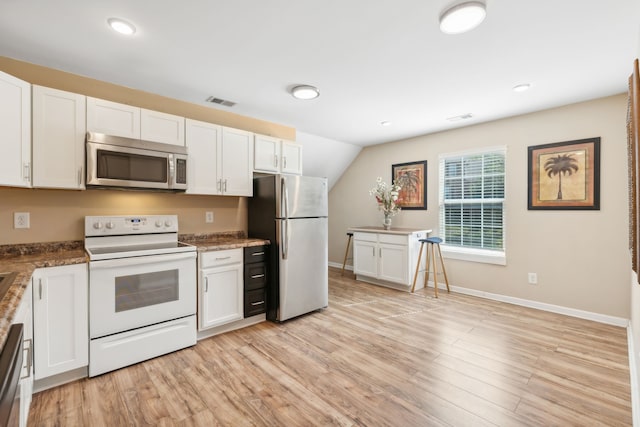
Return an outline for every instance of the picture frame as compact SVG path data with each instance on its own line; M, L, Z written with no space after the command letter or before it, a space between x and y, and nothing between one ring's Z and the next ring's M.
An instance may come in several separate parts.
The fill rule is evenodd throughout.
M397 204L404 210L427 210L427 160L419 161L395 164L392 165L392 182L401 186L399 197Z
M528 147L528 210L600 210L600 137L538 145Z

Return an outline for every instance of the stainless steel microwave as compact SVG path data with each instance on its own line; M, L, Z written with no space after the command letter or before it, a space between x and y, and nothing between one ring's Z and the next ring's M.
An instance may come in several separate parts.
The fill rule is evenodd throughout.
M88 131L86 140L87 186L151 189L182 191L187 190L187 147L168 144L145 141L96 133Z

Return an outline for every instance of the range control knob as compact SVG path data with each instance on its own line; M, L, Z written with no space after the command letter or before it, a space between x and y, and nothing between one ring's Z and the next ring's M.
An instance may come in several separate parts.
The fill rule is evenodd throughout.
M165 226L167 227L171 227L173 224L171 220L166 220L165 222Z
M155 223L155 226L158 228L162 227L163 223L161 220L157 220Z
M103 228L103 226L102 222L98 221L97 221L93 223L93 228L97 230L99 230Z
M111 229L115 228L115 224L111 221L110 221L106 223L106 228L111 230Z

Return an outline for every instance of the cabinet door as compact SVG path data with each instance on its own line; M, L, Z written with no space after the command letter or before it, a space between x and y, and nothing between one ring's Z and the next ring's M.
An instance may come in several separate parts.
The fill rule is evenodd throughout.
M141 109L140 114L141 125L140 125L141 139L145 140L182 146L185 146L185 118L183 117L151 110Z
M132 106L90 97L87 97L87 124L86 122L87 131L107 134L109 135L140 139L140 108Z
M221 194L219 173L220 167L220 158L219 154L220 148L221 130L221 126L209 123L186 119L186 144L189 153L187 170L188 172L188 177L187 181L188 185L187 193L192 194L216 195Z
M34 85L32 110L33 120L33 186L45 188L84 189L84 180L86 117L85 96L82 95Z
M302 145L289 141L282 141L281 156L281 169L282 173L302 175Z
M33 275L34 346L34 364L36 380L48 377L88 365L88 291L87 268L86 264L36 269Z
M0 186L30 187L31 183L31 84L0 71Z
M280 155L280 140L269 136L257 135L256 133L254 143L254 164L253 166L255 171L270 172L276 173L279 171Z
M357 274L373 277L377 277L378 272L377 265L378 264L376 251L377 245L375 242L354 240L353 247L353 251L354 273Z
M200 322L200 330L221 325L234 321L243 319L243 271L242 264L238 263L209 269L202 270L200 284L200 308L199 312Z
M406 245L400 245L379 243L378 253L379 257L378 279L404 284L408 284L407 259L407 254L408 250Z
M248 196L253 196L253 169L251 165L253 157L253 134L249 132L231 128L223 127L222 132L222 143L221 147L222 171L221 177L222 181L222 191L225 195Z

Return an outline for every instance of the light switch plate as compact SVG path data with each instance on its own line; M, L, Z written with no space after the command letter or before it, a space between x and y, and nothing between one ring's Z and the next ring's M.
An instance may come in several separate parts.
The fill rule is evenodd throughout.
M14 228L17 229L26 229L30 228L30 213L28 212L15 212L14 215Z
M205 217L205 222L208 223L213 223L214 221L214 213L211 211L207 211Z

